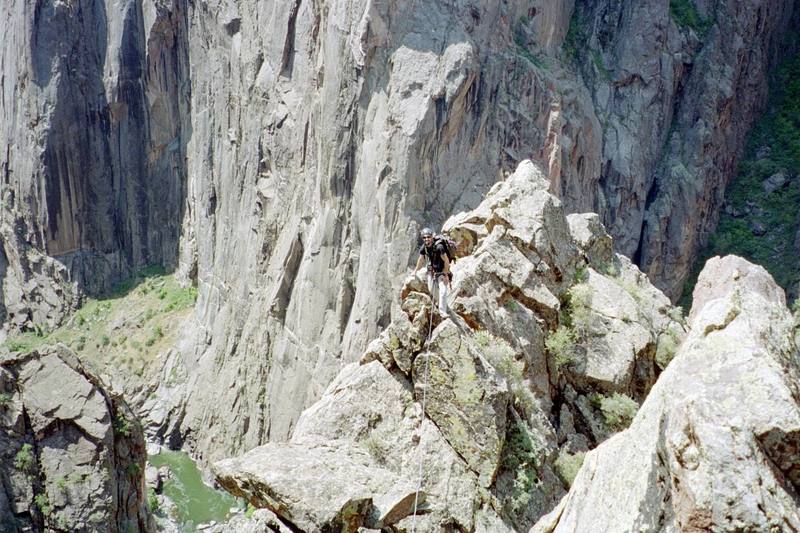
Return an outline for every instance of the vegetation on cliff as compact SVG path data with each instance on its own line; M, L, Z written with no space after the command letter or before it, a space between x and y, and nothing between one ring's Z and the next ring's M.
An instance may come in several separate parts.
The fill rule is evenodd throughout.
M800 220L798 209L800 202L800 80L800 54L778 68L771 84L771 94L767 110L749 135L747 147L736 174L726 193L726 205L720 216L719 223L707 246L699 256L689 282L684 291L683 300L688 304L698 274L708 258L718 255L735 254L746 258L765 267L780 285L796 298L800 272L799 240Z
M198 294L194 287L182 287L175 278L161 267L150 267L117 286L112 293L99 299L87 298L81 308L77 311L58 328L48 332L41 326L35 326L34 330L7 339L0 347L0 351L19 352L26 353L43 346L63 343L76 352L84 362L100 370L107 366L128 375L142 375L150 362L174 343L182 320L189 314Z

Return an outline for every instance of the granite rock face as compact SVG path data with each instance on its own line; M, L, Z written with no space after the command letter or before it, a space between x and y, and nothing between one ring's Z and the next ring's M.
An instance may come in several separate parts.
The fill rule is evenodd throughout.
M134 415L122 400L107 393L99 381L82 366L74 355L62 347L39 353L34 352L24 356L8 355L0 359L0 472L3 490L0 494L0 520L4 531L54 530L65 531L106 531L121 532L151 530L152 523L146 508L143 473L146 455L143 435Z
M176 265L186 178L186 144L189 138L189 85L186 16L182 2L94 1L32 3L13 0L0 7L4 25L1 69L5 80L0 106L3 179L0 219L3 252L9 265L3 278L4 319L17 328L54 325L78 303L78 291L99 292L138 267L153 263Z
M213 463L217 480L227 489L305 531L364 527L391 530L525 531L564 494L564 482L553 463L560 454L582 452L615 432L586 398L611 394L646 394L660 371L652 361L663 331L681 326L670 316L670 303L635 267L611 251L611 241L595 215L565 215L560 201L547 191L548 182L540 169L527 160L507 179L495 185L477 209L454 216L444 225L463 244L455 265L449 316L440 316L420 279L411 275L401 290L401 313L369 346L358 362L345 366L318 401L303 412L288 443L270 442L237 457ZM623 300L625 323L642 322L638 330L618 328L606 344L598 331L574 331L573 359L556 365L556 356L545 349L545 340L566 321L568 295L582 285L589 293L606 287L594 278L619 287L608 296L618 297L626 283L642 292L643 298ZM589 324L614 319L618 308L598 296L581 311ZM603 362L624 369L608 379ZM414 517L413 499L422 504ZM597 272L606 264L616 272ZM650 373L637 371L640 366L652 369Z
M541 520L531 531L665 531L734 530L777 531L800 528L800 515L797 504L800 423L798 347L794 331L797 327L786 307L784 294L764 269L734 256L709 259L697 285L690 320L690 332L677 354L653 388L629 428L589 453L570 491L557 508Z
M628 254L671 296L677 296L698 246L711 227L745 133L765 97L765 75L785 30L796 18L793 0L731 0L695 3L701 18L711 21L705 31L681 25L664 1L586 2L372 2L335 3L210 0L85 0L36 4L13 0L0 5L4 48L0 55L3 78L0 114L0 317L7 331L54 325L79 303L82 294L102 291L141 266L157 262L177 269L185 282L197 284L200 296L190 334L166 366L187 377L183 387L171 391L168 427L209 459L289 437L302 409L314 403L344 364L356 360L373 338L402 312L392 298L414 253L416 230L478 203L490 186L526 158L537 160L568 212L596 211L614 239L616 250Z

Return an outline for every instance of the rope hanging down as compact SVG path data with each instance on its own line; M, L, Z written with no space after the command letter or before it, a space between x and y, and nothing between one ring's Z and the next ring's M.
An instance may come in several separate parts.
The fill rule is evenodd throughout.
M420 492L423 479L423 460L421 448L418 448L418 481L415 494L413 512L412 533L416 533L416 520L418 508L418 497ZM428 382L428 366L431 354L427 354L425 361L422 406L420 429L424 420L426 405L426 401ZM433 295L431 295L431 302L429 328L425 343L425 349L429 346L432 330L433 310ZM422 436L420 433L420 442L416 445L420 446Z

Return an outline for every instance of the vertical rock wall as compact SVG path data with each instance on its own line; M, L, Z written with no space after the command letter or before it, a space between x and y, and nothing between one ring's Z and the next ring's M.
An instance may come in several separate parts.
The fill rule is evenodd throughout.
M3 204L0 232L6 256L15 256L4 281L9 320L18 327L55 324L77 300L76 286L89 292L102 291L137 267L152 263L176 264L185 182L185 144L188 137L188 51L185 45L185 16L178 2L147 5L134 1L106 3L98 0L25 2L16 0L3 3L0 14L7 22L3 30L2 71L4 75L2 90L0 144L4 147L2 195Z
M669 2L577 2L564 52L576 58L582 82L588 89L600 129L575 128L575 98L569 98L560 118L550 126L554 142L550 148L551 180L562 180L558 185L568 207L600 212L619 252L632 257L659 287L672 297L678 298L697 252L716 225L725 187L731 178L746 135L767 100L767 73L780 52L789 53L796 44L790 37L799 20L793 1L686 1L694 7L698 22L692 25L675 13ZM576 141L589 135L603 148L601 154L574 149ZM594 181L587 181L586 168Z

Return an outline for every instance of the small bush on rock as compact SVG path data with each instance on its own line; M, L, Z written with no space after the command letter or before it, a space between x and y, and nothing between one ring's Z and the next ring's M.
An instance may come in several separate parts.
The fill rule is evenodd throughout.
M585 456L585 452L578 452L574 454L570 453L562 448L554 464L557 474L568 490L571 486L579 470L583 463Z
M711 25L712 21L704 18L699 14L693 0L670 0L669 4L671 16L679 26L693 29L697 33L702 34L706 32Z
M572 327L577 333L585 334L588 331L591 319L591 302L592 298L591 289L586 283L580 283L569 289L569 304Z
M116 434L123 437L127 437L130 436L131 429L130 427L130 423L124 415L118 414L114 422L113 426Z
M14 457L14 466L19 470L26 473L30 473L32 471L34 464L33 448L31 444L24 444Z
M36 505L44 516L47 517L50 515L51 509L47 495L43 493L39 493L34 497L34 501Z
M673 329L668 329L659 335L655 358L655 361L659 368L665 369L669 363L674 357L678 348L678 335Z
M480 347L482 352L492 365L506 380L515 402L519 404L525 412L532 412L536 404L535 398L530 390L524 377L524 362L516 360L516 354L510 344L503 339L496 337L485 331L479 331L473 334L474 343Z
M509 425L502 463L503 468L515 474L513 485L513 491L508 502L509 508L513 515L523 511L530 501L532 491L539 481L539 469L542 465L544 450L544 446L536 440L535 436L520 419Z
M551 333L545 341L545 347L550 354L557 369L570 364L574 361L574 353L577 337L575 331L571 328L561 325L556 331Z
M381 464L385 461L385 451L380 437L376 433L374 430L361 442L361 444L375 461Z
M607 426L614 431L621 431L625 429L629 426L638 410L638 404L631 398L625 394L614 393L613 395L602 397L599 402L599 406Z
M154 488L150 487L148 490L147 501L148 507L152 513L156 513L160 512L160 506L159 501Z

